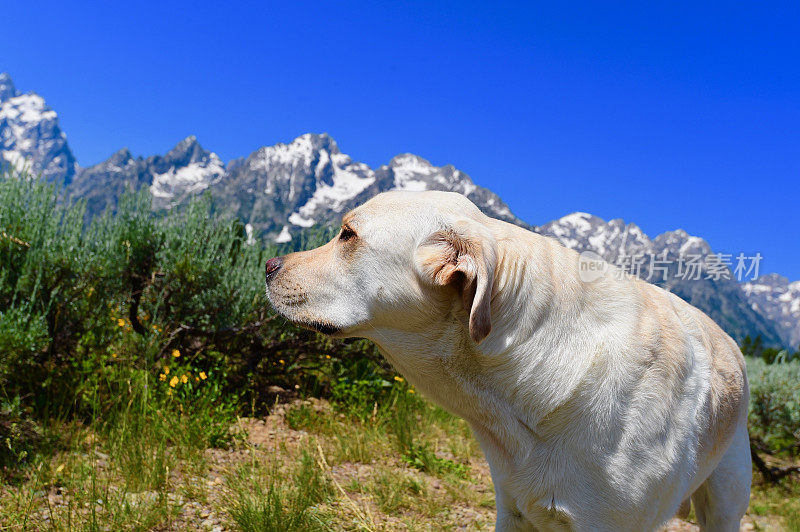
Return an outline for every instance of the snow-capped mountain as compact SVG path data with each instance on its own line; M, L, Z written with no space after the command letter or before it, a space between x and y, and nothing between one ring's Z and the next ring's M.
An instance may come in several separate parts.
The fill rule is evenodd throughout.
M230 205L241 218L258 230L282 241L288 241L303 228L330 222L376 184L374 172L367 165L353 161L349 156L341 153L335 141L327 135L306 134L287 144L282 143L260 148L244 159L237 159L229 163L227 177L214 192Z
M18 96L18 92L13 81L8 73L0 73L0 102L3 102L13 97Z
M754 309L777 324L781 333L789 347L797 348L800 344L800 281L791 282L786 278L777 274L768 274L759 277L753 281L745 283L743 287L749 301Z
M565 246L578 252L592 251L611 263L617 263L623 256L632 256L638 253L645 253L651 250L652 244L649 238L634 224L626 224L620 218L607 222L600 218L587 213L576 212L542 225L538 230L541 234L555 238Z
M70 195L87 200L87 216L91 217L116 204L119 196L127 189L149 188L155 209L169 208L182 203L202 191L209 190L219 202L233 209L250 228L267 238L286 243L307 227L335 222L345 212L378 193L389 189L455 191L466 195L489 215L525 226L494 193L474 184L468 175L451 166L437 167L413 154L398 155L386 165L373 169L343 153L333 139L325 134L305 134L288 143L260 148L246 158L236 159L226 165L217 155L204 149L193 135L188 137L163 156L136 157L124 148L105 161L86 168L79 168L59 127L56 113L46 105L41 97L33 93L19 94L8 74L0 74L0 160L54 181L60 180L67 184Z
M204 150L193 135L183 140L163 157L148 158L148 163L154 172L150 188L155 208L166 208L174 206L220 182L225 173L225 165L215 153Z
M67 143L66 136L60 129L56 113L48 107L42 97L32 92L22 94L17 91L12 79L7 73L0 73L0 163L26 170L33 175L41 175L51 181L70 182L78 169L75 159Z
M793 283L773 274L745 284L737 283L728 268L714 263L715 255L708 243L679 229L650 238L637 225L617 220L606 221L586 213L574 213L536 228L518 219L496 194L475 184L469 176L450 165L439 167L414 154L400 154L384 165L374 169L341 152L336 142L328 134L305 134L288 143L262 147L248 156L225 163L215 154L203 148L194 136L187 137L164 155L135 156L124 148L102 162L86 168L79 168L58 125L57 115L36 93L19 94L8 74L0 74L0 163L23 165L32 173L67 183L68 194L87 201L87 218L116 207L118 199L125 190L147 188L151 193L154 210L171 208L206 190L211 193L218 205L236 213L245 224L249 241L256 235L280 243L291 242L309 226L336 224L343 213L380 192L393 189L454 191L466 195L487 214L543 233L578 251L591 251L673 292L706 312L735 338L761 335L767 345L797 346L800 341L800 281Z
M195 137L191 135L179 143L164 156L134 157L128 149L121 149L103 162L87 168L80 168L69 189L72 196L85 199L87 203L87 212L89 217L99 214L109 207L114 208L118 198L126 189L137 190L142 187L149 187L152 196L154 209L169 208L179 203L219 182L225 173L225 165L216 154L203 149Z
M525 226L494 193L474 184L469 176L451 166L436 167L420 157L409 154L400 155L392 159L389 164L373 169L341 152L335 141L327 134L305 134L288 143L260 148L245 159L237 159L228 164L228 174L213 191L215 195L234 208L238 215L253 227L284 243L303 229L314 225L335 223L343 213L380 192L393 189L418 190L444 190L461 192L469 197L488 214Z
M764 315L752 307L742 287L729 267L719 260L707 242L682 230L666 232L651 240L636 224L627 224L619 219L607 222L595 216L578 212L540 226L541 234L555 238L565 246L580 252L591 251L627 271L635 274L674 293L704 311L735 338L762 336L766 343L786 345L788 338L770 317ZM800 330L800 320L796 320L793 326L795 331Z

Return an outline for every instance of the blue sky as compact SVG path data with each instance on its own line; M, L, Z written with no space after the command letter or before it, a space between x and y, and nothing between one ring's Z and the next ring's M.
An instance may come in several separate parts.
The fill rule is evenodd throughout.
M451 163L500 195L521 218L536 225L578 210L637 223L650 235L679 227L705 238L717 251L764 254L763 268L800 280L800 228L797 205L800 198L800 3L609 3L350 3L346 2L216 3L147 1L130 3L4 2L0 69L10 72L21 90L36 90L56 110L80 164L90 166L124 146L141 155L163 153L190 133L226 160L307 132L329 132L352 157L376 167L400 152L414 152L439 165Z

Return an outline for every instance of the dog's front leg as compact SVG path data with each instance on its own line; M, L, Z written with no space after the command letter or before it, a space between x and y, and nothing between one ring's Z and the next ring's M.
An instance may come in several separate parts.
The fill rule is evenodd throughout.
M531 532L537 530L525 517L519 510L514 499L503 490L498 481L493 474L493 481L495 485L495 497L497 514L495 531L500 532Z
M500 532L529 532L537 530L532 523L525 517L518 507L515 499L504 487L507 480L505 471L509 468L509 454L502 451L497 443L497 439L490 431L480 424L471 424L473 433L481 447L488 463L495 493L496 513L496 524L495 531Z

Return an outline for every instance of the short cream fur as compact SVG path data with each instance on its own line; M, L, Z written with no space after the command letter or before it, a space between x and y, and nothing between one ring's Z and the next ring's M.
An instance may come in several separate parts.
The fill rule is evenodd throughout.
M392 192L380 194L344 216L343 222L355 236L337 237L320 248L284 256L279 270L268 276L267 293L274 307L294 322L344 337L368 337L407 379L431 399L469 422L488 460L496 490L497 530L653 530L667 521L690 496L704 530L736 531L749 502L751 467L746 422L748 387L743 358L735 342L704 314L672 294L609 267L601 277L586 283L579 278L579 255L555 241L485 215L462 195L443 192Z

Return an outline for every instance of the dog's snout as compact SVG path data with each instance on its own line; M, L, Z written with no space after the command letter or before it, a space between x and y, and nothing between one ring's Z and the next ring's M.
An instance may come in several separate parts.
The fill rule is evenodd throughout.
M282 267L283 263L283 257L276 257L269 259L266 263L266 280L269 281L278 271Z

